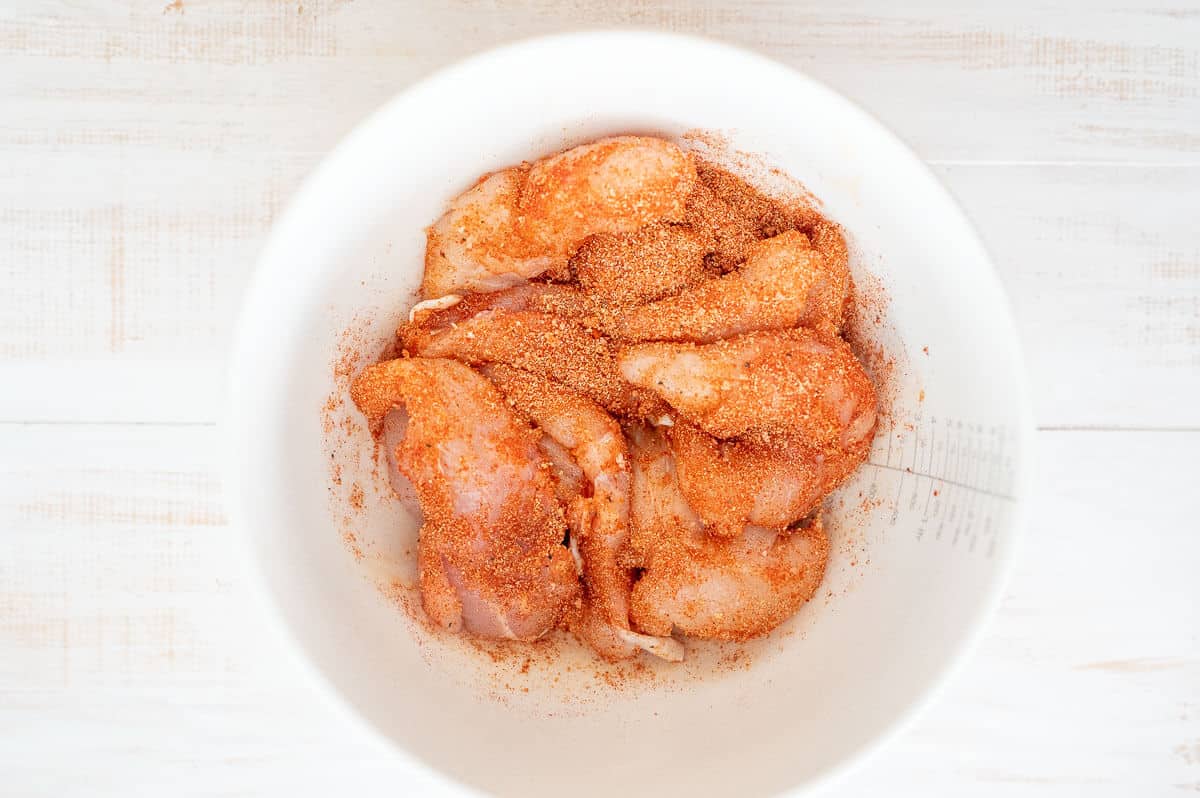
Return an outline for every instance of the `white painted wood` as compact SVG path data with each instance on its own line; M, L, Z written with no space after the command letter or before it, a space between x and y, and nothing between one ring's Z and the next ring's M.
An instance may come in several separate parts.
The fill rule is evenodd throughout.
M1034 384L1036 417L1042 426L1195 427L1200 425L1200 170L1174 167L1054 165L1005 166L962 164L935 167L977 225L994 258L1013 305Z
M0 7L0 763L4 795L259 794L437 794L427 775L373 743L318 702L249 607L218 485L217 418L224 353L239 297L271 220L316 160L364 115L410 81L461 56L516 37L580 27L634 25L710 35L756 48L812 73L877 114L932 163L981 229L1011 295L1035 384L1042 435L1041 489L1024 552L998 619L977 654L932 710L833 794L1116 796L1181 794L1200 790L1200 595L1193 578L1200 551L1194 457L1199 439L1200 402L1200 5L1150 2L1051 8L1025 0L965 8L957 3L595 3L517 2L401 4L343 0L188 0L152 2L15 0Z
M142 143L170 149L222 145L230 152L323 151L353 117L368 111L399 84L482 48L521 37L567 29L629 25L714 36L760 49L802 68L871 108L929 158L1009 160L1082 159L1196 162L1200 20L1191 4L1150 2L1047 4L1020 2L967 6L947 0L897 4L858 0L835 4L680 2L565 3L543 0L391 4L343 0L182 0L178 3L98 1L80 3L15 0L0 16L0 50L38 70L5 71L6 81L28 104L28 116L5 124L7 138L35 143ZM87 132L67 123L85 121L103 106L130 110ZM280 128L273 139L260 136L262 120L289 118L301 124ZM240 119L205 112L226 105L242 110ZM314 113L294 117L296 100L312 100ZM156 100L155 114L137 113L144 99ZM47 142L45 124L57 129Z

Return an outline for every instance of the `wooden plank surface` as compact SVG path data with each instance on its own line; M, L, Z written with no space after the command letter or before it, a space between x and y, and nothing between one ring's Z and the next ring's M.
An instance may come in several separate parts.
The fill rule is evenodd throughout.
M531 35L580 28L633 26L707 35L750 46L795 64L868 106L931 159L1196 161L1200 20L1191 4L1121 2L1068 4L1055 8L1036 3L980 4L973 8L949 1L888 4L863 0L834 4L771 0L749 4L628 0L599 4L546 0L388 4L339 0L277 1L183 0L177 4L17 0L0 17L0 50L28 65L34 58L45 65L6 76L41 112L8 125L10 135L44 143L42 122L56 126L60 142L78 141L213 145L272 152L304 146L323 152L349 118L368 111L398 85L485 47ZM135 108L142 128L126 139L122 124L76 133L61 123L82 120L100 102ZM301 94L316 101L315 113L268 144L253 119L280 114ZM225 103L242 107L250 119L229 119L203 113ZM145 100L158 100L154 114L146 113Z
M1200 441L1200 10L1196 3L1108 3L1051 8L1026 0L964 8L958 3L618 2L383 3L360 0L185 0L138 3L110 0L15 0L0 7L0 638L0 765L6 795L437 793L436 781L336 722L256 625L220 495L216 427L226 346L239 298L270 222L321 155L378 103L431 70L496 43L555 30L628 25L702 34L749 46L806 70L875 113L933 164L982 232L1012 299L1035 384L1043 490L1005 603L983 647L930 713L833 794L1116 796L1184 794L1200 790L1200 597L1192 576L1199 554L1194 454Z
M1200 170L1165 166L1090 166L1047 164L1001 167L966 164L937 167L983 235L1012 301L1034 386L1036 418L1042 427L1145 428L1183 428L1200 426L1200 233Z

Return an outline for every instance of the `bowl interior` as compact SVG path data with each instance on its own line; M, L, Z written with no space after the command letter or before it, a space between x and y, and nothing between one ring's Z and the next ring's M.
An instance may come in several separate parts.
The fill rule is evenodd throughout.
M953 201L909 151L866 115L830 91L773 62L710 42L648 34L582 34L527 42L477 57L409 89L360 127L316 172L275 229L250 290L235 352L229 425L236 514L277 617L335 693L405 751L461 783L508 795L607 794L636 785L702 795L773 793L827 777L897 725L941 679L972 638L995 597L1011 551L1028 455L1029 417L1019 354L1001 291L978 239ZM374 468L369 436L347 407L337 405L346 375L378 356L420 280L425 225L481 173L603 135L640 131L674 137L696 129L721 132L732 145L797 178L847 230L859 280L876 299L864 327L892 361L875 363L887 385L888 407L870 462L831 504L834 557L819 595L780 632L751 646L746 660L718 647L698 647L685 667L597 672L583 661L483 656L459 640L431 636L396 605L410 599L412 524Z

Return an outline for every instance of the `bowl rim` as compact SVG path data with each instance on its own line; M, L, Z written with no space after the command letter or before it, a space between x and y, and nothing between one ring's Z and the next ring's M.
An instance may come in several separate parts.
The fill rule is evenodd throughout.
M823 771L786 789L787 796L825 789L858 768L905 730L940 697L977 651L1003 597L1027 527L1035 474L1035 423L1028 372L1011 303L989 251L963 206L923 159L893 131L861 106L799 69L751 49L704 36L646 30L586 29L522 38L485 49L441 67L405 85L353 126L307 175L272 224L257 257L233 326L225 379L225 399L219 423L223 491L231 529L240 551L239 563L248 592L253 596L270 635L330 711L363 733L359 737L411 767L469 794L480 794L477 788L430 764L395 742L352 706L334 682L309 656L290 624L251 541L255 534L248 518L246 481L238 455L239 443L254 427L240 400L240 388L255 371L254 318L273 303L268 286L287 266L276 255L296 227L303 208L315 202L354 150L404 104L476 70L540 48L547 54L584 45L618 48L625 44L648 44L695 56L719 52L725 57L742 61L747 69L771 71L799 81L904 153L940 193L986 268L981 271L982 288L1000 303L1005 331L1003 345L1014 363L1014 395L1018 420L1013 517L1006 532L1012 541L995 567L991 584L952 652L904 710L897 713L878 733L849 751Z

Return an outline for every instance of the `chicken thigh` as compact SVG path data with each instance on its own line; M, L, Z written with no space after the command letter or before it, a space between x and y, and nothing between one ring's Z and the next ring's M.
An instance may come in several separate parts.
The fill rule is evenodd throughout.
M592 234L632 232L656 219L681 220L687 195L695 181L695 167L691 158L674 144L652 137L624 136L598 140L531 164L492 173L452 202L448 211L428 229L422 294L425 300L467 291L491 291L518 284L550 269L564 267L577 245Z
M435 625L452 632L465 631L484 637L532 641L556 625L578 596L578 580L571 555L562 544L566 521L533 429L513 413L489 380L457 361L435 359L397 359L370 366L354 381L350 395L376 431L391 413L402 411L408 415L394 460L414 488L424 517L418 544L419 585L426 614Z

